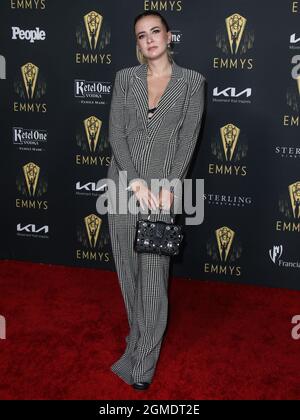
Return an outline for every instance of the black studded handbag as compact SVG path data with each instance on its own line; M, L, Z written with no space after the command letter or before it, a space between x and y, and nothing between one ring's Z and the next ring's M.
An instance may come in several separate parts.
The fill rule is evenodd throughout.
M149 220L151 214L149 214L147 219L138 219L136 223L136 232L134 244L134 251L141 253L153 253L161 255L174 256L180 253L180 245L183 239L182 226L174 223L174 218L171 213L171 224L163 221L153 221Z

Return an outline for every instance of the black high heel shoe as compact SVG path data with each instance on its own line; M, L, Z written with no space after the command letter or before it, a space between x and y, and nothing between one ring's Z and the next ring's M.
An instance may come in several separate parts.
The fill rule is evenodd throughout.
M150 384L147 382L137 382L132 385L134 389L139 390L145 390L149 388Z

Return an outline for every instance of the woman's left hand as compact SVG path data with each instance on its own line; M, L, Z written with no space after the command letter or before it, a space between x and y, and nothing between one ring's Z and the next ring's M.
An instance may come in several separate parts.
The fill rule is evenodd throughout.
M159 207L165 210L169 210L172 205L174 198L174 193L173 193L166 189L162 188L161 187L158 198L159 200Z

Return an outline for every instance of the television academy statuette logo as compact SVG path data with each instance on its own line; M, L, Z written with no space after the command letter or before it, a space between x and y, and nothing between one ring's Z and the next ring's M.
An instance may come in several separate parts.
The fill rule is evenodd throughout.
M248 25L247 19L238 13L235 13L225 19L225 24L217 31L216 38L216 45L226 57L214 57L213 68L220 69L224 68L229 69L241 69L252 70L254 67L254 62L253 58L245 57L245 55L249 49L253 48L254 42L254 32L252 29L248 29L249 23Z
M85 52L77 52L75 58L76 64L111 64L112 60L111 54L104 51L110 45L111 35L111 29L102 15L95 11L91 11L84 16L81 25L77 28L76 35L77 43Z
M47 113L47 106L45 103L37 102L46 94L46 83L42 79L40 73L40 69L34 63L28 62L21 67L21 78L17 78L14 85L15 91L18 95L24 102L14 102L14 112L26 112Z
M110 261L109 253L105 252L105 248L110 244L110 238L108 232L103 231L103 223L102 219L95 214L90 214L85 217L80 225L77 230L77 234L78 242L81 243L82 248L76 250L76 260L82 260L106 262Z
M248 147L247 140L244 135L242 135L241 129L233 123L229 123L220 128L220 132L212 139L211 146L212 155L221 163L209 163L208 167L208 171L210 175L235 176L241 176L243 177L247 175L247 166L240 163L247 157Z
M242 248L239 240L237 237L236 232L226 225L216 230L213 237L207 242L207 252L214 262L212 263L205 263L204 268L205 273L233 276L241 276L242 272L242 268L234 263L240 258L242 253Z
M300 123L300 116L299 118L300 110L300 56L299 54L292 57L291 62L292 65L291 76L287 90L286 94L286 98L287 104L291 112L283 116L283 125L290 127L299 127Z
M41 175L41 168L33 162L30 162L22 166L22 171L23 177L17 179L17 188L19 193L26 197L26 199L20 198L16 198L16 207L19 208L35 209L40 210L48 210L48 201L38 199L47 192L47 183Z

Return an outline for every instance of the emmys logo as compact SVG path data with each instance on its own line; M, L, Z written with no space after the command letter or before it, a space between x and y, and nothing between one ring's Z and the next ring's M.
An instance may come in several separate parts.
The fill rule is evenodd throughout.
M17 236L23 237L40 238L47 238L49 237L48 232L49 234L49 227L48 225L40 226L42 227L37 227L37 225L33 224L22 225L22 223L18 223L17 228Z
M253 30L246 30L247 23L247 19L239 14L235 13L225 19L225 25L217 31L216 37L217 47L225 54L230 57L224 59L224 57L215 57L213 65L214 68L239 69L243 69L252 70L254 66L253 59L251 58L241 58L236 56L241 56L254 46L254 35Z
M242 250L241 246L236 238L236 234L233 230L226 226L223 226L216 230L212 239L208 242L207 247L207 251L209 256L216 262L215 264L205 263L204 271L207 273L220 274L234 276L241 276L241 267L232 264L241 256Z
M44 113L47 112L47 108L46 104L37 102L46 92L46 85L43 81L39 81L40 77L40 72L38 67L34 64L29 62L25 64L21 67L21 79L15 82L15 91L22 99L26 101L25 103L14 102L14 112L40 112Z
M237 88L233 87L228 87L224 89L220 90L220 88L216 86L213 90L213 102L234 103L246 104L246 103L250 105L251 101L247 99L242 99L245 98L250 98L252 95L252 90L251 88L247 88L241 91L238 91Z
M99 13L95 11L91 11L83 17L83 22L77 29L76 33L77 43L82 49L92 51L89 53L76 53L75 60L77 64L111 64L111 54L104 53L102 52L106 46L110 44L111 34L111 30L105 22L103 16Z
M278 262L281 257L283 253L283 246L281 245L279 246L273 246L273 248L269 250L269 255L271 259L274 264L278 263Z
M0 340L5 340L6 338L6 320L4 316L0 315Z
M77 144L82 150L86 154L77 154L75 158L76 160L76 165L93 166L104 165L109 166L111 157L104 155L105 150L109 148L109 144L107 136L103 134L102 125L103 125L102 121L95 116L90 116L84 120L82 125L78 131L76 135L76 140Z
M143 4L144 6L144 11L153 10L167 12L165 11L172 12L181 12L183 9L183 1L181 0L173 1L175 0L167 0L154 2L150 0L144 0Z
M247 167L244 165L240 165L239 162L246 157L248 151L248 147L245 139L241 135L241 129L234 124L230 123L220 128L220 133L211 143L212 154L216 157L216 159L223 162L223 164L209 164L208 173L214 175L247 176Z
M22 40L26 40L30 42L31 43L35 43L35 41L44 41L46 38L46 32L37 27L33 30L22 30L18 27L12 27L12 39L15 40L19 39Z
M48 202L35 199L45 193L47 189L47 183L40 178L40 167L33 162L29 162L22 167L23 179L17 181L18 190L24 195L31 197L31 198L26 200L22 199L16 199L16 208L26 208L35 209L42 210L40 209L47 210L48 208Z
M288 196L280 198L279 203L279 209L281 213L286 217L286 221L276 221L276 230L286 232L296 232L300 233L300 181L298 181L293 184L289 185L288 190Z
M11 5L11 9L20 9L39 10L44 10L46 7L46 0L12 0L10 1Z
M0 78L1 80L5 80L6 78L6 60L4 56L0 55Z
M83 224L78 230L77 234L78 240L82 245L86 249L77 249L76 254L76 258L81 260L98 261L103 261L107 262L110 260L109 253L102 251L102 248L109 243L109 234L107 233L101 232L102 222L101 218L94 214L90 214L83 219Z

